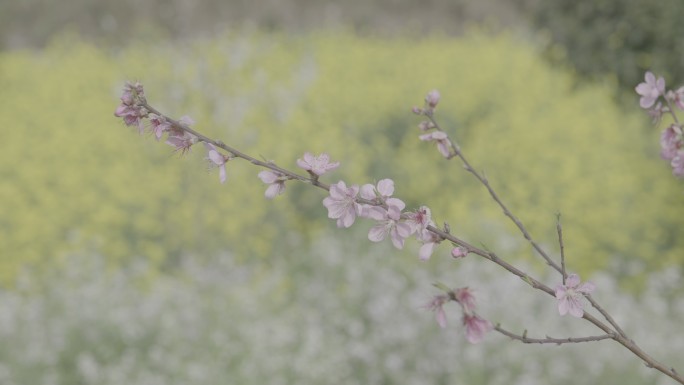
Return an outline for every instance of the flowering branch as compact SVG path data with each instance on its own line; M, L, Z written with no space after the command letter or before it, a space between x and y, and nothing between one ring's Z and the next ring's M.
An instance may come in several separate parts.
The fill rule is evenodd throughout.
M654 123L659 123L664 113L669 113L674 122L662 132L660 141L661 147L661 156L664 160L669 161L672 168L673 175L680 178L684 178L684 129L677 116L673 107L673 103L679 110L684 110L684 87L681 87L676 90L666 90L664 78L660 77L656 78L654 74L649 71L645 75L645 81L639 84L635 87L635 91L641 96L640 101L640 106L648 111ZM667 106L662 105L661 99L663 99Z
M424 115L430 120L420 123L419 128L424 131L435 129L431 136L425 135L421 136L421 140L433 140L438 142L438 147L443 156L448 160L454 157L460 158L465 169L484 185L492 198L515 224L523 235L548 265L561 274L564 284L557 286L555 294L552 290L511 265L503 261L491 252L480 253L479 249L468 246L450 238L450 234L442 235L447 239L466 248L471 252L486 258L518 276L531 286L559 299L559 310L562 315L568 312L574 316L583 318L596 326L645 362L647 366L658 370L683 384L684 380L673 368L668 368L643 351L626 334L608 312L599 305L590 295L594 285L580 284L577 276L573 274L567 277L570 282L567 286L565 281L566 275L563 256L562 264L560 268L533 239L523 224L507 207L498 196L485 177L476 171L467 160L458 146L452 141L434 118L434 111L440 94L433 90L426 98L426 107L422 109L414 107L413 112L419 115ZM583 297L588 299L590 303L609 323L616 330L612 330L594 317L583 311L580 301ZM680 101L684 110L684 86L676 93L670 93L670 98L680 97ZM682 147L682 127L677 125L679 138L677 150ZM684 155L683 153L681 165L684 170ZM663 94L661 89L656 95ZM560 231L558 237L563 237ZM429 229L435 231L439 229Z
M548 265L562 275L561 283L553 289L499 257L491 251L476 247L450 233L448 225L441 229L436 227L429 208L423 206L412 212L403 212L405 205L400 199L393 197L394 181L382 178L376 185L368 184L347 186L344 181L329 185L319 181L319 177L339 166L339 162L331 162L327 154L317 156L307 153L296 164L309 173L307 177L278 166L273 161L261 161L219 141L210 138L191 128L192 121L186 117L176 120L166 116L148 104L141 83L127 83L115 115L123 118L127 125L136 126L141 134L146 129L144 118L149 120L150 128L158 141L165 133L169 135L166 142L182 153L188 152L195 143L203 142L208 152L207 159L220 169L220 179L222 183L226 180L226 163L236 157L266 169L257 175L268 187L265 192L266 198L274 198L284 192L286 181L294 180L312 185L328 192L329 196L322 200L328 211L328 217L337 220L338 227L350 227L357 217L376 220L368 235L369 241L378 242L389 236L393 245L399 249L403 248L405 239L412 235L423 244L419 252L420 260L427 260L440 242L447 240L456 246L451 253L453 257L460 258L472 253L490 261L519 277L530 286L557 299L558 310L561 315L569 314L593 324L606 334L598 336L533 339L507 331L476 314L474 296L468 288L451 289L443 284L435 285L445 293L436 296L426 307L434 311L439 325L445 328L446 322L445 304L456 301L460 306L467 339L472 343L480 342L488 331L493 330L524 343L553 343L558 344L595 341L613 339L642 359L647 365L664 373L683 384L684 380L674 369L668 368L656 361L637 346L602 307L589 295L596 287L590 282L581 283L577 274L566 275L564 249L559 214L557 226L561 255L561 265L556 264L533 239L523 224L505 205L483 175L475 171L459 148L440 127L432 115L440 97L437 91L429 92L424 109L413 108L415 113L427 116L429 120L419 125L422 131L435 130L420 136L421 140L435 142L440 153L447 159L458 157L466 170L483 184L493 199ZM610 326L583 310L584 297L607 320Z

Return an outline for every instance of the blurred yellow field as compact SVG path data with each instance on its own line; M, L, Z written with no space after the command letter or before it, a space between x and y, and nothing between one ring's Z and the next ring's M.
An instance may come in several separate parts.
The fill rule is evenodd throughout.
M295 37L276 34L230 35L175 44L140 43L115 51L76 42L73 36L58 38L42 52L0 52L0 124L3 134L0 149L0 283L12 284L21 265L51 269L64 257L76 253L102 254L113 267L141 257L157 268L173 267L185 254L198 258L229 250L241 261L270 258L275 250L295 250L334 226L326 217L322 193L289 183L285 195L267 202L255 167L237 161L228 163L228 183L220 186L215 170L206 173L205 152L198 148L182 158L147 134L143 138L112 115L125 79L144 82L149 102L171 116L191 115L197 129L242 150L292 168L305 151L326 152L343 165L326 180L368 183L387 177L395 179L398 195L412 207L429 204L437 222L448 221L453 231L506 252L511 258L525 258L531 252L482 189L457 164L446 163L432 146L417 140L419 119L410 112L430 89L439 88L442 98L437 117L540 241L555 250L555 212L562 212L568 257L579 272L608 268L615 259L647 271L683 261L684 240L676 234L684 222L681 187L658 156L657 134L638 111L624 112L612 102L612 89L605 85L578 85L570 72L549 68L531 45L506 34L494 36L472 33L463 38L387 39L361 38L342 31ZM402 254L415 257L410 249Z

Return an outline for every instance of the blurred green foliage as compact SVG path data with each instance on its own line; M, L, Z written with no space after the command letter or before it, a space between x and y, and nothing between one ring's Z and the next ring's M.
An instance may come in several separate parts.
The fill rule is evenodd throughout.
M507 27L521 27L526 21L520 5L531 0L431 0L427 3L408 0L347 0L343 2L332 0L269 0L255 1L233 0L200 0L189 3L185 1L145 0L94 1L86 0L69 0L57 2L50 0L0 0L0 49L34 48L46 46L54 36L68 30L77 33L89 41L119 46L126 45L133 39L137 41L159 38L183 39L212 36L228 29L262 30L301 34L325 28L350 28L361 34L389 36L426 35L437 32L443 32L455 35L461 34L475 23L485 23L492 28Z
M103 253L114 266L140 256L161 268L175 265L183 254L199 256L229 250L244 259L297 258L288 253L335 224L327 219L321 191L289 183L285 195L267 202L255 168L241 161L229 162L227 185L219 185L216 169L205 173L204 151L200 146L184 157L173 155L169 146L129 129L112 115L125 79L144 82L149 102L171 116L191 115L198 130L247 152L292 169L303 152L328 152L343 165L325 180L364 184L387 177L396 179L397 194L412 207L429 204L438 223L448 220L454 232L512 256L531 255L529 247L477 183L455 162L446 162L432 145L417 141L419 119L409 112L430 89L439 88L443 96L436 118L452 133L474 165L485 172L495 188L541 243L556 251L555 212L562 212L569 265L575 270L603 269L617 259L616 269L627 269L625 260L649 269L682 262L683 241L679 236L684 215L681 187L658 156L657 134L642 129L648 123L639 111L622 112L610 101L611 89L600 86L575 87L572 74L550 68L530 45L506 34L490 36L474 32L459 40L436 36L421 40L360 38L342 31L295 37L273 34L229 35L183 43L133 44L119 51L107 51L64 35L41 53L22 51L0 53L0 124L4 130L0 148L0 209L0 282L11 282L22 263L51 269L63 256L76 250Z
M684 33L684 3L679 0L578 0L574 1L537 1L529 8L533 25L548 32L550 39L547 53L553 58L569 62L579 73L588 77L614 76L624 89L631 90L643 80L644 72L649 69L665 76L668 84L678 85L684 82L682 74L682 57L681 53L684 49L684 41L681 37Z

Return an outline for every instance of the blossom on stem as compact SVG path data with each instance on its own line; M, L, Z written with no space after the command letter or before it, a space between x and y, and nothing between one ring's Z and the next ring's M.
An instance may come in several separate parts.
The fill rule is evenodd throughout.
M684 177L684 151L679 151L677 155L676 156L672 158L671 162L672 170L673 175L680 178Z
M657 102L656 105L646 111L651 118L651 122L655 125L658 125L662 119L663 114L669 111L668 107L663 106L661 102Z
M143 86L138 82L134 83L126 82L124 89L120 98L121 103L115 111L114 115L118 117L122 117L127 126L137 126L140 133L144 133L144 127L142 119L148 116L149 112L142 106L145 102Z
M191 146L196 143L197 143L198 139L197 137L184 131L178 133L170 134L165 143L175 148L175 151L179 151L183 154L190 150Z
M330 163L330 159L328 153L323 153L318 156L317 157L308 152L303 154L303 159L297 159L296 164L301 168L308 171L313 174L320 176L329 171L336 169L340 164L340 162L336 162Z
M419 250L419 260L426 261L430 258L436 247L443 239L442 237L426 229L421 229L423 230L419 230L416 236L418 240L422 243L422 245Z
M283 193L285 189L285 181L288 179L285 175L279 172L270 170L264 170L259 173L258 176L263 182L269 185L265 192L265 197L269 199L273 199L274 197Z
M580 283L580 277L576 274L572 274L567 277L564 285L562 284L557 285L555 291L555 295L558 301L558 308L560 315L564 315L568 313L575 317L581 318L584 313L582 299L583 296L590 293L595 290L595 285L590 282Z
M406 216L407 218L406 223L412 226L413 232L417 232L419 233L426 230L428 225L434 225L431 219L431 210L426 206L421 206L416 211L407 213Z
M473 313L476 307L475 297L473 291L468 287L463 287L452 291L454 299L461 305L464 312L469 314Z
M672 168L673 175L680 177L684 177L684 133L681 127L676 124L672 124L662 132L660 141L661 147L661 157L664 159L669 161Z
M161 138L164 132L169 132L172 128L171 122L168 122L164 116L157 115L152 113L149 119L151 126L151 130L157 140Z
M392 179L383 179L378 181L376 185L368 184L361 186L360 190L360 194L362 198L373 201L380 202L386 202L393 195L394 191L394 183Z
M452 257L457 258L461 258L465 257L468 253L468 251L465 247L459 246L455 247L454 247L451 252Z
M332 219L337 219L337 226L348 228L354 223L356 216L361 214L363 208L355 201L359 191L359 186L355 185L347 187L344 181L340 181L336 184L331 185L329 190L330 196L325 198L323 201L324 206L328 209L328 217Z
M683 133L682 128L677 125L673 124L668 127L662 132L660 141L661 149L661 158L668 160L672 160L677 154L684 146L684 137Z
M684 87L680 87L675 91L671 91L667 94L671 93L673 102L680 110L684 110Z
M167 138L166 143L174 147L175 147L175 151L179 151L183 154L190 150L192 145L198 142L198 138L194 135L180 128L172 126L169 131L169 135ZM194 121L188 116L184 116L179 119L180 123L186 126L194 125Z
M145 102L144 88L142 84L138 82L133 83L128 80L124 86L124 91L122 92L121 99L122 103L129 105L134 105Z
M640 101L640 106L646 109L651 107L661 95L664 95L665 89L665 81L663 77L656 78L652 72L648 71L645 75L645 82L640 83L635 87L635 91L641 96Z
M425 100L426 104L431 110L435 108L439 102L441 97L440 93L436 90L432 90L426 95Z
M443 156L448 159L450 155L450 149L451 143L446 133L442 131L435 131L430 133L421 135L419 137L420 140L425 141L432 141L436 142L438 149Z
M367 217L378 221L378 223L369 230L368 239L374 242L380 242L389 234L392 242L395 247L399 249L403 248L405 239L411 235L412 229L410 225L404 222L400 222L401 218L401 211L405 206L404 202L396 198L392 198L386 209L379 206L374 206L369 208L364 212Z
M220 182L223 184L227 180L225 164L230 158L226 156L219 152L213 144L204 142L204 145L208 152L207 160L209 161L211 166L217 166L219 169Z
M418 128L422 131L428 131L431 129L436 128L435 124L431 121L423 121L419 123Z
M449 302L451 300L447 295L441 294L433 297L429 303L423 306L424 308L435 312L436 321L441 328L445 328L447 324L446 314L443 307L445 303Z
M470 343L475 344L479 343L484 337L486 333L493 329L493 326L491 322L482 318L475 314L463 313L463 322L465 329L466 338Z

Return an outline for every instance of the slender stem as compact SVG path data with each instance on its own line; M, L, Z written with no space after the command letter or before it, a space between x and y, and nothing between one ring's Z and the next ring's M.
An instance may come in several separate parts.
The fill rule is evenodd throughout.
M679 121L677 116L675 113L670 100L665 95L661 95L665 101L668 107L668 110L670 114L673 118L674 122L678 125L679 125Z
M226 151L236 157L246 160L255 165L273 170L287 176L291 179L297 180L317 186L325 190L329 190L329 185L322 183L315 179L297 174L286 169L280 167L271 162L265 162L253 157L223 143L223 142L215 140L204 135L189 127L181 122L167 116L161 113L150 105L146 103L141 105L151 112L159 116L162 116L175 127L185 131L195 136L202 142L209 143Z
M623 338L628 338L626 334L622 329L607 311L600 306L593 298L590 294L586 294L585 296L590 303L613 327Z
M566 273L565 262L564 245L562 233L561 219L561 214L557 212L557 230L559 243L561 263L561 268L562 282L565 286L567 274Z
M515 340L528 344L554 344L558 345L570 343L576 343L593 342L608 339L615 339L615 333L611 333L595 336L579 337L555 338L547 336L544 338L533 338L527 337L527 330L521 335L519 335L504 329L500 325L496 325L493 329L500 333Z
M533 239L523 224L508 208L502 201L489 183L486 177L477 172L470 164L458 146L450 139L450 145L455 156L459 157L464 166L464 168L483 184L492 198L499 206L503 211L503 212L518 228L524 237L533 247L541 257L545 260L547 264L560 273L562 273L561 267L556 264L549 256ZM430 113L428 117L438 131L444 131L439 125Z

